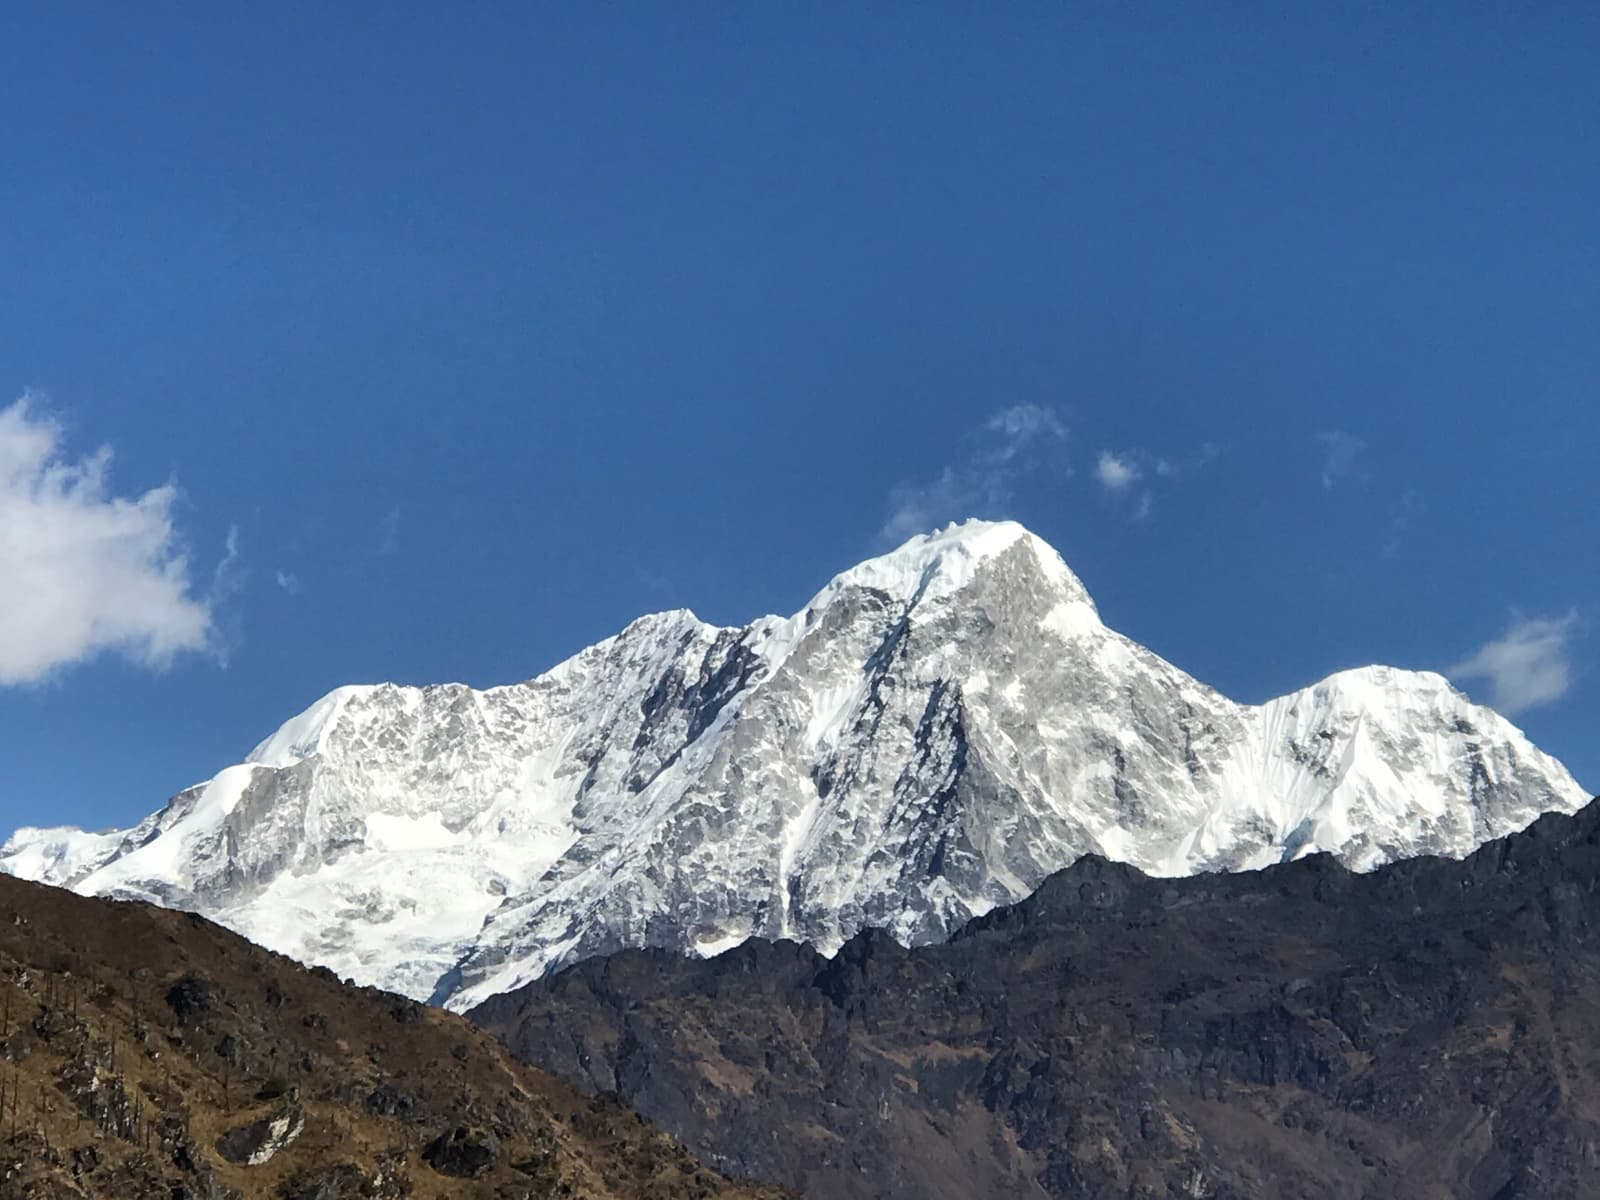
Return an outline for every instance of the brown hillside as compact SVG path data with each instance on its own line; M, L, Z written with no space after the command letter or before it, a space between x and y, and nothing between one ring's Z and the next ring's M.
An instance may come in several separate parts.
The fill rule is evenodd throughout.
M141 905L92 900L0 875L0 1198L100 1197L115 1200L220 1200L225 1197L313 1200L461 1197L659 1200L780 1197L780 1190L738 1184L700 1165L676 1144L612 1099L587 1099L572 1087L515 1060L462 1019L389 994L342 984L328 972L307 970L197 917Z

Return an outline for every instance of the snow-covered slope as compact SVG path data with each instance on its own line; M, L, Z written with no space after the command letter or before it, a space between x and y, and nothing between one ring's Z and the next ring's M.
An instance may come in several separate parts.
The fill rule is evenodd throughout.
M911 542L834 578L798 615L723 630L682 611L649 616L530 682L480 692L461 685L342 687L291 721L247 757L123 834L21 829L0 851L0 869L93 893L141 897L202 912L272 948L371 983L464 1007L574 959L636 944L711 954L753 935L809 940L829 952L862 926L884 926L906 942L934 940L974 915L1025 895L1047 875L1090 850L1162 874L1248 868L1323 849L1360 868L1419 853L1462 854L1551 810L1573 811L1588 799L1568 773L1497 714L1471 703L1438 675L1374 667L1346 672L1257 708L1236 704L1104 625L1084 588L1052 549L1016 524L971 522Z

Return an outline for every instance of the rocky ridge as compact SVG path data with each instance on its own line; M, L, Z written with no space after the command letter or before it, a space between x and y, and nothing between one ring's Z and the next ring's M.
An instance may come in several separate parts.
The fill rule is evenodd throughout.
M946 944L908 950L878 931L858 933L831 960L795 943L755 941L703 962L660 951L629 951L581 963L483 1005L470 1015L520 1054L589 1088L612 1089L719 1166L783 1181L820 1200L966 1200L972 1196L1105 1200L1580 1200L1600 1175L1600 800L1573 816L1551 815L1460 860L1419 857L1356 875L1325 854L1250 872L1161 879L1093 855L1051 877L1031 898L973 921Z

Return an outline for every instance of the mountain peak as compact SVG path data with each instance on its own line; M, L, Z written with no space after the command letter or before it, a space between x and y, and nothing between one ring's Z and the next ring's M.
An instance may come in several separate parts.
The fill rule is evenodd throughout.
M1379 664L1368 664L1334 672L1313 686L1344 692L1353 692L1362 689L1374 689L1382 691L1403 690L1417 692L1460 694L1444 676L1432 671L1408 669Z
M1514 729L1510 722L1496 712L1474 702L1440 673L1374 664L1341 670L1272 703L1279 706L1304 707L1329 713L1363 713L1372 718L1385 713L1389 718L1413 722L1433 715L1454 727L1460 720L1476 726Z
M974 519L951 523L943 529L915 536L889 552L867 560L839 574L813 599L811 607L820 607L837 594L853 587L881 591L913 605L965 591L989 565L1024 546L1032 555L1031 565L1052 585L1070 594L1070 598L1093 605L1086 590L1055 549L1014 520L994 521Z
M333 689L299 714L283 724L275 733L256 747L246 758L247 762L275 768L287 767L312 755L320 749L324 737L348 701L372 692L377 685L347 685Z
M287 723L243 764L179 795L135 829L90 837L59 829L16 836L0 853L0 868L103 894L139 897L203 912L279 951L388 988L461 1006L582 957L630 945L707 954L754 936L791 937L830 951L870 926L910 943L934 941L1090 852L1164 875L1262 866L1325 849L1358 868L1420 853L1464 855L1483 841L1588 799L1566 772L1506 722L1471 705L1436 675L1363 667L1262 706L1239 705L1102 624L1079 580L1051 547L1015 522L969 521L918 537L836 576L802 613L729 629L705 625L684 610L653 615L526 682L477 692L463 685L341 687Z

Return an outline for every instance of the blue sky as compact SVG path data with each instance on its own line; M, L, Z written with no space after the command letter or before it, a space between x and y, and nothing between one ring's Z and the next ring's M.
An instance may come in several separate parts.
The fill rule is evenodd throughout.
M1501 700L1538 742L1598 788L1600 446L1600 26L1592 6L1110 6L383 6L150 5L19 8L0 22L0 462L0 749L0 823L126 823L229 762L331 686L359 680L504 682L531 676L646 610L682 606L725 623L798 608L830 574L916 530L968 514L1017 517L1063 551L1113 624L1237 699L1260 700L1357 663L1451 670L1476 698Z

